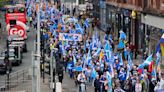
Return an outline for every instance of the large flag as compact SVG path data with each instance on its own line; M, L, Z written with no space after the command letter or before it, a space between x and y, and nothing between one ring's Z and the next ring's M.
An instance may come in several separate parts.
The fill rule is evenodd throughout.
M120 33L120 37L118 38L125 40L126 39L126 35L121 29Z
M75 71L83 71L83 69L81 65L76 67L75 66Z
M123 49L125 46L124 42L122 41L124 40L120 40L118 45L118 49Z
M164 55L164 34L163 34L158 43L156 49L156 54L158 52L162 52L163 57Z
M105 45L105 48L104 48L106 56L107 56L107 60L109 60L111 57L112 52L111 49L111 44L110 46L109 41L107 41Z
M84 29L81 27L79 23L76 23L75 26L77 32L83 34L84 34Z
M153 60L153 56L152 58L153 54L151 54L151 55L147 57L147 58L144 62L143 64L146 65L150 65Z
M126 72L123 68L119 73L118 77L119 77L120 80L125 81L127 77L126 76L127 73Z

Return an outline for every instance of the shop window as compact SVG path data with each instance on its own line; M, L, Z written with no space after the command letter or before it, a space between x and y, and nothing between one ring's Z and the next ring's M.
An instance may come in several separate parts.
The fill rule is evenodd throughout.
M123 0L123 3L127 3L127 0Z
M85 2L85 0L79 0L79 4L84 4Z

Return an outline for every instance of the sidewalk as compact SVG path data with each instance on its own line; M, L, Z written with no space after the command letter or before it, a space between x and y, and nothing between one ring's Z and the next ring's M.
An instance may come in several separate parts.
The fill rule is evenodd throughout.
M20 83L16 86L10 89L9 92L32 92L32 85L33 87L32 82L31 76L27 77L29 78L26 78L24 82ZM51 92L50 89L51 91L50 86L49 79L49 75L45 74L45 80L43 84L43 78L40 79L40 88L41 92ZM3 92L7 92L9 91L5 91Z
M6 25L5 23L5 19L4 12L1 12L0 10L0 21L1 25L0 34L0 53L6 46L7 32L5 29Z

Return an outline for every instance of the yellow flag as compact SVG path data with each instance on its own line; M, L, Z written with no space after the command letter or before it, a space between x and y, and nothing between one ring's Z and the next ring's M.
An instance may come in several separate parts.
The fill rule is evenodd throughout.
M164 56L164 43L161 43L160 46L161 48L162 56Z
M104 58L103 57L103 52L101 50L100 55L100 59Z

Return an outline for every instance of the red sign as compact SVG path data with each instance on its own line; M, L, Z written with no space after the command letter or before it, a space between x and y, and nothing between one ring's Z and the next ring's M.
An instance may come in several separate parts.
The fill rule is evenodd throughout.
M6 13L6 21L7 27L6 28L8 32L9 37L11 35L17 35L23 38L26 38L27 37L26 32L26 14L22 13ZM10 23L12 19L13 22L13 20L17 23L13 25L14 24L11 25Z

